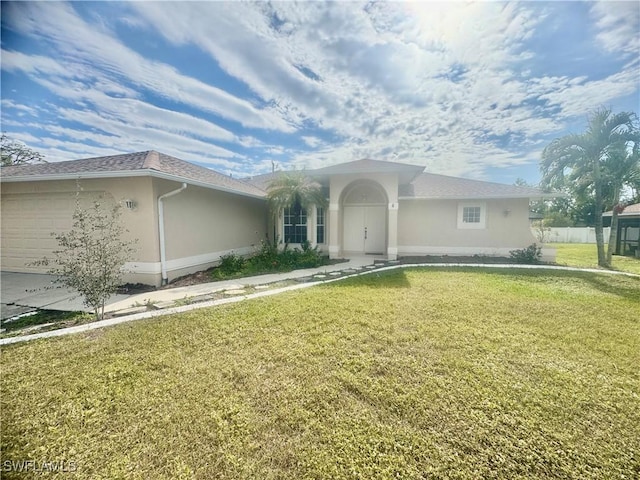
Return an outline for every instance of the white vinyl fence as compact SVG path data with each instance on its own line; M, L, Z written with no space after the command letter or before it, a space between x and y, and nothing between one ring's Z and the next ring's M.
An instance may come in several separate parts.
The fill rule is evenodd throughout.
M596 244L595 227L552 227L545 231L545 241L553 243L587 243ZM605 243L609 242L610 228L606 227L604 230L604 237ZM532 228L532 232L537 239L540 233L536 228Z

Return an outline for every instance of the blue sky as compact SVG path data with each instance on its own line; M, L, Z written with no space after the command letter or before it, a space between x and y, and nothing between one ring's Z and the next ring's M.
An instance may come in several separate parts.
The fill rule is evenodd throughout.
M541 150L555 137L584 130L589 112L600 106L637 113L640 105L640 4L636 2L484 2L336 2L271 3L205 2L2 2L2 130L45 155L48 162L154 149L237 177L269 172L273 162L281 169L316 168L367 157L423 165L428 172L510 183L519 177L536 184Z

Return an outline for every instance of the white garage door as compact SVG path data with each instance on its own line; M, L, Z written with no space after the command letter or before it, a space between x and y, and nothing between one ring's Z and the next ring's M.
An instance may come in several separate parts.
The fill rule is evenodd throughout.
M37 194L8 194L2 196L1 205L1 267L4 271L27 272L46 272L49 267L31 267L29 263L41 259L46 256L52 259L52 252L57 249L57 243L51 232L57 232L68 231L72 225L72 219L75 203L75 193L51 193Z

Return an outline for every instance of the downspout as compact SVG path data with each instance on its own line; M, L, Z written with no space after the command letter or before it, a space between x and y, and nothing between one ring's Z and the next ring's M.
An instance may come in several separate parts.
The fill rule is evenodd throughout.
M161 260L161 285L166 285L168 282L168 278L166 264L166 247L165 236L164 213L164 207L163 200L169 197L179 194L187 188L187 184L183 182L181 187L158 197L159 233L160 258Z

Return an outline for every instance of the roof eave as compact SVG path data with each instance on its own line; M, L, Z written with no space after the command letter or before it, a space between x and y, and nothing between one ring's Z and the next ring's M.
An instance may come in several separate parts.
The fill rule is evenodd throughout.
M398 200L494 200L517 199L524 199L524 198L532 200L540 199L553 198L565 195L547 194L543 194L539 195L490 195L486 196L478 195L438 196L399 196Z
M139 170L111 171L89 172L43 175L29 175L9 177L0 177L0 183L39 181L54 181L67 180L90 179L123 178L143 177L148 176L173 181L185 183L191 185L253 198L261 199L265 199L266 193L261 195L244 192L238 190L195 180L150 169L141 169Z

